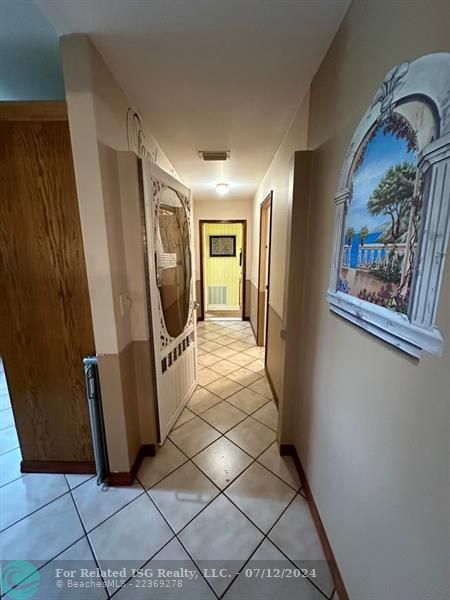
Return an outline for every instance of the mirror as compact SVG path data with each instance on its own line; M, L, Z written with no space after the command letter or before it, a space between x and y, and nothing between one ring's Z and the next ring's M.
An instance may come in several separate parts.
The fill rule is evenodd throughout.
M167 187L161 191L157 219L156 244L156 262L157 284L159 290L166 329L171 337L176 338L184 331L189 317L191 276L191 258L189 234L189 223L183 197L171 188Z

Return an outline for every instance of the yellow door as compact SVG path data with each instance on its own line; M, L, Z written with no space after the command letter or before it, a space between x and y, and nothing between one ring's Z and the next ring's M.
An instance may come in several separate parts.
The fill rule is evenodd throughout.
M243 228L242 223L205 223L203 230L205 287L205 296L206 311L212 312L217 311L235 312L240 310L242 298L242 265L243 239Z

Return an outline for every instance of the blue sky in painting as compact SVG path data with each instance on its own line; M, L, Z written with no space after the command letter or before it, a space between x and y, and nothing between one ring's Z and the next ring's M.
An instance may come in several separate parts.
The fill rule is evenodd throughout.
M357 171L353 181L353 195L347 216L345 229L352 226L357 234L361 227L366 225L370 232L382 230L388 218L383 215L372 217L367 210L367 202L370 196L381 180L390 166L407 161L415 164L416 160L414 152L408 152L406 139L396 139L393 134L385 135L380 128L367 147L363 163Z

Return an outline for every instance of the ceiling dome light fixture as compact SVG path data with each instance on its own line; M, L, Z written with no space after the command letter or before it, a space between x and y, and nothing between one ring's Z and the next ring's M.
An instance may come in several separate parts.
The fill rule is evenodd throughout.
M216 186L216 191L218 195L222 196L226 195L229 191L229 185L226 183L218 183Z

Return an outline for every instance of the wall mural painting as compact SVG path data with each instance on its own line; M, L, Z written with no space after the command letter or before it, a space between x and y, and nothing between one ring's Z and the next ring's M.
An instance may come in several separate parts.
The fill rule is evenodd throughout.
M400 313L407 314L415 261L422 205L422 181L417 166L417 143L415 131L402 116L395 113L381 125L374 127L363 147L355 165L351 184L352 194L345 221L344 240L338 290Z
M412 356L419 357L422 350L439 355L443 352L444 340L436 324L438 305L450 232L450 53L437 53L424 56L410 63L402 63L389 71L355 131L344 161L335 198L336 220L329 288L326 296L332 311Z

